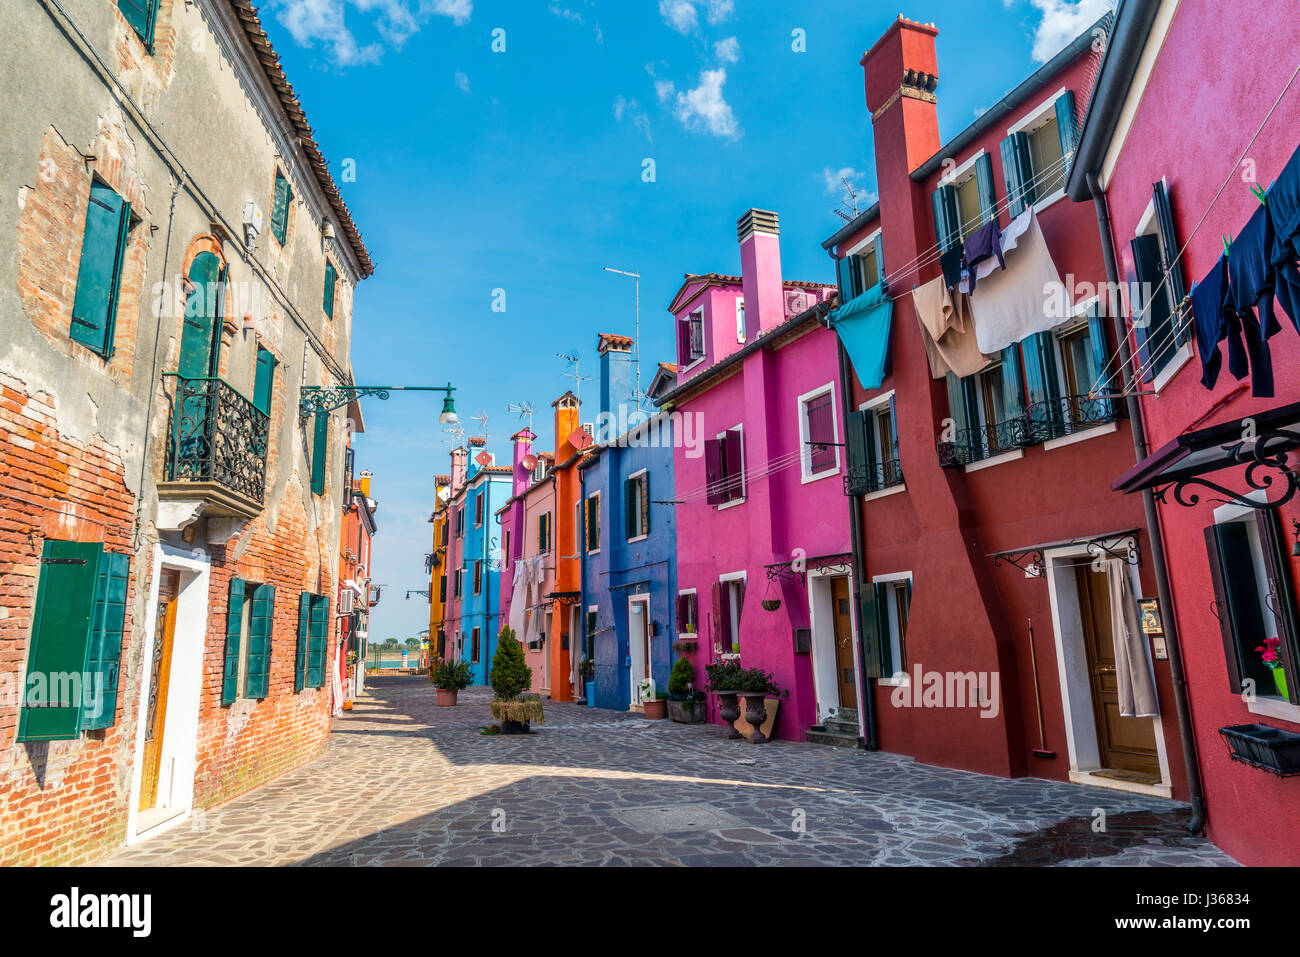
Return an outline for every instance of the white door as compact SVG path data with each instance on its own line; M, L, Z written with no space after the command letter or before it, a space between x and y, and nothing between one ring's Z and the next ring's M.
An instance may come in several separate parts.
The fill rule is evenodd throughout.
M630 708L640 704L640 684L649 674L647 630L648 596L639 598L630 598L628 603L630 671Z

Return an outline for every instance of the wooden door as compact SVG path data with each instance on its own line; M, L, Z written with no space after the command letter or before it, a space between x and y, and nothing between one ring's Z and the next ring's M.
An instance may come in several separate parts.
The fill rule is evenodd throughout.
M157 627L158 633L153 649L149 691L145 714L146 732L142 762L139 810L147 810L154 807L156 803L169 688L170 670L175 631L179 577L176 572L165 572L160 587Z
M1160 776L1153 718L1125 717L1120 714L1108 581L1105 571L1094 571L1089 563L1075 565L1084 640L1087 654L1094 714L1096 721L1100 759L1104 768Z
M844 708L857 709L856 685L848 581L846 577L837 577L832 580L833 617L839 705Z

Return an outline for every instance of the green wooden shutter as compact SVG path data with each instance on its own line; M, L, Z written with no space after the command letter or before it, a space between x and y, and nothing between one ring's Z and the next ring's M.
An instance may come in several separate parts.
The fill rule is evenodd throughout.
M852 257L846 255L837 262L837 276L839 288L839 297L841 304L849 301L854 298L852 290Z
M323 687L326 671L327 653L329 644L330 600L328 596L312 596L310 614L310 649L306 682L308 686L318 688Z
M960 236L960 230L958 224L955 190L950 186L941 186L932 193L932 203L937 244L941 253L950 250Z
M221 698L222 705L232 704L238 696L238 680L243 608L245 600L245 582L237 577L231 579L229 589Z
M1018 131L1000 142L1000 150L1009 203L1008 216L1013 219L1020 215L1027 206L1036 202L1036 192L1034 186L1034 178L1030 162L1027 135Z
M886 278L886 274L883 253L883 243L882 239L883 233L878 233L874 239L874 253L876 265L876 275L873 281L877 284L883 283Z
M98 182L92 182L87 210L69 337L84 344L106 358L112 355L114 323L130 218L130 205L108 187Z
M1263 629L1263 614L1254 574L1248 528L1245 522L1227 522L1206 527L1204 531L1215 600L1212 608L1220 627L1231 692L1237 694L1244 690L1243 679L1252 678L1258 691L1268 692L1273 683L1271 673L1254 649L1267 634Z
M1060 434L1064 414L1054 337L1050 331L1036 334L1025 339L1022 343L1027 390L1026 395L1029 426L1035 442L1045 441Z
M1164 291L1172 310L1176 311L1187 293L1179 256L1180 248L1168 194L1163 181L1153 184L1153 204L1161 251L1161 271L1165 279ZM1179 345L1190 337L1191 323L1185 323L1176 337Z
M158 0L118 0L118 7L132 28L152 54L153 38L158 6Z
M636 492L636 486L635 479L624 479L623 488L623 504L624 536L628 541L636 535L634 500Z
M881 628L881 610L885 607L880 585L864 581L858 585L858 624L861 637L862 663L864 672L868 677L881 678L893 677L890 668L888 635L887 630Z
M313 446L311 465L311 490L313 494L323 494L325 490L325 478L327 459L329 413L319 413L315 414Z
M94 602L101 551L101 544L46 540L44 544L28 654L28 664L17 741L65 740L78 737L83 701L81 678L86 670Z
M650 474L648 470L640 477L640 501L641 521L640 534L649 535L651 529L650 518L651 514L650 503Z
M860 487L861 480L871 481L870 458L871 443L868 432L870 413L864 410L855 410L848 413L845 426L847 457L851 480Z
M256 585L252 593L252 604L250 620L250 640L245 695L250 698L263 699L268 696L272 645L275 587L267 584Z
M327 317L332 320L335 300L335 288L337 280L337 272L331 263L327 262L325 270L325 280L323 302L323 308Z
M978 157L975 163L978 196L981 208L981 222L986 223L997 220L997 208L992 159L990 154L985 152Z
M1172 320L1167 289L1160 286L1164 277L1161 258L1160 241L1157 235L1136 236L1130 243L1137 279L1141 289L1140 301L1133 324L1138 348L1139 367L1144 368L1143 381L1151 381L1170 359L1178 344L1168 332ZM1141 319L1136 319L1141 309Z
M1088 309L1089 341L1090 348L1087 373L1090 388L1098 385L1108 361L1107 351L1108 347L1105 318L1102 314L1098 303L1094 302ZM1094 410L1094 416L1110 417L1114 415L1114 399L1097 399Z
M112 726L115 722L130 559L126 553L105 553L101 555L97 577L85 679L91 683L83 700L86 706L81 717L82 730L102 729Z
M311 594L303 590L300 595L298 622L298 632L295 659L295 670L294 687L295 693L299 692L304 689L307 670L307 659L310 640Z
M1071 169L1078 138L1077 122L1074 93L1068 90L1055 100L1055 110L1061 149L1064 160L1064 177L1068 179Z
M276 361L274 356L269 350L259 347L257 353L253 402L255 407L269 416L271 407Z
M271 232L282 247L286 243L287 223L292 193L289 181L277 171L274 187L271 220Z

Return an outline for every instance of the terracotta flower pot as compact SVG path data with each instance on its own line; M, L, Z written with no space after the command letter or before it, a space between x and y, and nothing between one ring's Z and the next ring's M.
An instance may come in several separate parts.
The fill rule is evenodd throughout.
M456 705L458 692L455 690L439 689L437 691L437 707L451 707Z
M667 714L667 699L658 699L644 701L644 713L646 718L650 720L661 720L666 718Z

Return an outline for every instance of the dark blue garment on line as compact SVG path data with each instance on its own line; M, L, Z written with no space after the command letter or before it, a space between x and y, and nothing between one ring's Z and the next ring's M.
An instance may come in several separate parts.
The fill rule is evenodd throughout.
M1217 381L1222 361L1218 343L1228 337L1228 325L1224 310L1227 297L1227 266L1225 258L1221 255L1210 271L1191 291L1192 316L1198 352L1202 366L1201 383L1208 389L1213 389Z
M1300 147L1298 147L1268 191L1268 205L1276 232L1277 246L1291 246L1293 260L1300 251Z
M962 265L969 274L970 292L974 293L976 280L974 265L995 254L1000 267L1006 269L1002 250L1001 231L996 219L977 228L965 242Z
M1252 381L1252 396L1273 397L1273 380L1270 351L1266 341L1281 329L1274 312L1274 286L1276 271L1272 261L1274 237L1271 218L1265 206L1260 204L1231 246L1228 256L1229 306L1240 322L1239 333L1244 336L1246 352L1249 356Z

